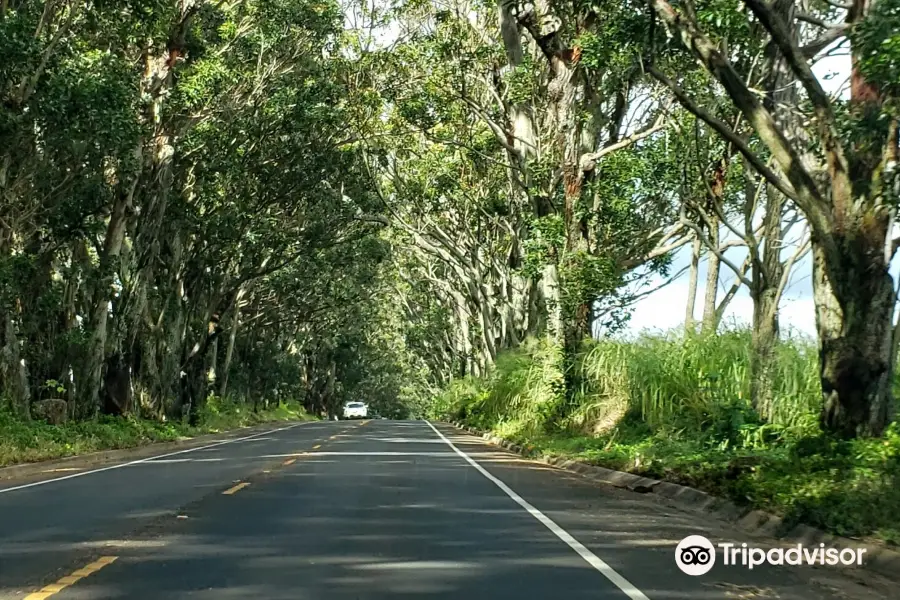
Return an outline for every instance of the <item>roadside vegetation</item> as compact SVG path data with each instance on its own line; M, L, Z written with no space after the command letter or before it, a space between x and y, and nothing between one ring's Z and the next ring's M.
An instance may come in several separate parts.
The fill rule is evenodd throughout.
M6 411L0 411L0 467L24 463L55 459L106 450L133 448L151 443L173 441L205 434L218 433L269 422L304 420L310 419L300 403L288 402L261 407L256 411L242 403L226 402L212 397L204 408L198 425L192 426L183 422L169 422L131 417L104 415L95 420L73 421L58 425L52 425L42 420L25 421Z
M605 340L591 344L580 354L577 369L582 386L570 400L558 394L547 368L547 346L537 340L500 356L488 377L460 379L447 388L433 407L435 417L461 421L533 449L534 454L575 458L605 467L692 486L739 503L783 515L785 527L801 522L844 536L868 536L895 544L900 543L900 429L893 423L880 439L838 440L822 434L818 422L820 396L815 345L795 339L778 345L778 369L772 386L779 411L768 420L762 419L749 402L750 331L735 328L715 335L684 336L682 332L641 336L632 340Z

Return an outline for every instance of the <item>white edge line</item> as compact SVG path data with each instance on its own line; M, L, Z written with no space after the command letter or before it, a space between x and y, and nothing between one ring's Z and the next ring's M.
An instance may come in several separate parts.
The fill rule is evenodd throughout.
M209 445L185 449L169 453L147 457L129 462L120 463L109 466L59 477L39 481L6 488L0 488L0 494L24 489L98 473L129 466L154 461L152 460L165 458L186 453L198 451L214 447L242 441L292 428L308 422L301 422L284 427L272 430L268 430L248 436L220 441Z
M263 455L253 458L278 458L301 457L330 456L356 456L360 457L371 456L375 457L379 456L414 457L457 457L455 453L449 451L445 452L401 452L379 451L314 451L316 450L293 453Z
M586 561L629 597L633 600L650 600L646 595L552 520L517 494L503 482L494 476L473 459L458 448L427 420L424 420L426 424L452 449L485 477L496 485L507 495L570 547Z

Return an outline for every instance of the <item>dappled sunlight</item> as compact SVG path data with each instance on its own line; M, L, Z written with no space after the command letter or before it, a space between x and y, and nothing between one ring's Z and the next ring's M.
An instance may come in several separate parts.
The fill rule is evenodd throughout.
M357 565L350 568L361 570L426 570L430 569L435 570L460 569L477 570L479 565L471 562L453 561L405 561L403 562L379 562Z
M137 548L150 548L154 549L164 547L169 545L170 541L166 539L160 539L156 540L105 540L86 542L79 544L80 547L102 549L100 548L120 548L124 549Z
M394 437L390 438L371 436L367 439L377 442L398 443L432 444L437 445L445 445L443 441L432 437L428 438L400 438Z

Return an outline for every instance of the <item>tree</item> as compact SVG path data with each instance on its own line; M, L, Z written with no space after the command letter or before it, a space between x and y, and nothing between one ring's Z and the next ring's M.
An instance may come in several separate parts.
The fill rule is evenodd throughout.
M27 418L30 402L61 392L73 417L92 417L100 412L198 420L211 392L264 404L269 398L304 397L299 375L304 360L335 343L332 328L359 312L379 283L378 273L389 253L379 233L383 225L359 216L377 214L380 206L368 186L360 148L347 142L356 108L343 102L346 63L340 56L340 14L335 4L300 0L152 3L12 2L0 6L0 197L0 392ZM325 354L308 373L314 389L352 358Z
M887 268L895 249L890 238L895 193L893 165L897 155L897 118L890 107L896 100L892 89L869 77L863 67L866 44L851 43L854 65L849 102L845 104L828 97L809 66L811 50L804 50L789 15L760 0L745 0L744 4L778 50L791 76L804 90L809 124L801 127L804 136L793 136L754 93L720 46L701 30L693 2L678 12L666 0L650 0L655 15L715 79L758 136L762 148L754 149L724 122L710 114L657 65L648 64L648 73L671 88L683 106L731 142L772 187L798 206L808 221L811 234L823 396L822 427L844 436L879 435L891 419L892 320L896 294ZM844 21L849 28L866 21L877 5L866 0L855 0ZM831 40L841 37L846 28L837 26L824 34ZM766 152L771 156L774 168L767 164ZM809 44L821 49L821 40Z

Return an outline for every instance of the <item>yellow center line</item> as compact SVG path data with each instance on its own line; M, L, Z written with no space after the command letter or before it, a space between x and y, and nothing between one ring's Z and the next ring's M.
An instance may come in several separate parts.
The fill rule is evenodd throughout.
M223 492L224 495L231 495L244 488L251 484L247 482L242 482Z
M44 600L56 594L84 578L117 560L118 556L104 556L67 576L63 577L53 584L47 585L38 591L25 596L24 600Z
M293 464L298 459L294 458L292 458L285 461L284 461L283 465L285 466Z

